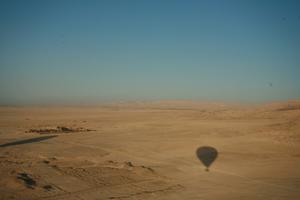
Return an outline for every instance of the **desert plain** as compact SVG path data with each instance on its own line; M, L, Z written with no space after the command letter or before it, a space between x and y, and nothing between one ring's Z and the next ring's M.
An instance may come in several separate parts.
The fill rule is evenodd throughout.
M219 199L230 200L282 199L291 200L300 200L300 101L291 101L251 105L241 105L220 103L189 101L165 101L118 103L90 106L34 106L0 107L0 200L35 200L53 199L80 200L95 200L108 199L127 200L150 199L161 200L172 199L176 200L191 199L215 200ZM207 171L196 155L196 149L203 146L214 147L218 152L218 156Z

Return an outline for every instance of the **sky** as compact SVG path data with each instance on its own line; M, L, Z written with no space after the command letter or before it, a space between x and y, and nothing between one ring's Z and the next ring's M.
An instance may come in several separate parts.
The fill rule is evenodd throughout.
M196 1L188 0L150 0L146 1L140 0L133 1L129 0L35 0L0 0L0 105L73 103L77 104L104 101L123 101L177 99L246 102L265 102L300 98L300 1L283 0L279 1L273 0L200 0Z

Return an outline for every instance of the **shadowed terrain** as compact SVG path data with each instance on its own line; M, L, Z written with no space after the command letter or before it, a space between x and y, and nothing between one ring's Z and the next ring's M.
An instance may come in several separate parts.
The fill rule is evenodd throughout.
M1 144L0 147L4 147L18 145L33 143L42 141L47 140L51 138L58 137L53 135L51 136L36 137L34 138L26 139L13 142L5 143L6 144Z

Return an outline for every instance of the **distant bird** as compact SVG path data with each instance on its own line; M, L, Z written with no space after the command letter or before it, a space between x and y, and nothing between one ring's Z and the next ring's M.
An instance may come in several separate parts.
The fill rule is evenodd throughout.
M272 84L274 83L270 82L267 84L271 87L274 85Z
M280 18L283 20L281 21L286 21L288 19L285 17Z

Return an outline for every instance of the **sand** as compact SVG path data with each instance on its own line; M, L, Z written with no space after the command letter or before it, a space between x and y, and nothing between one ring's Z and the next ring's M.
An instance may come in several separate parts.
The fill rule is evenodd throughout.
M181 101L161 101L151 102L118 103L98 106L66 107L61 106L35 107L0 107L0 199L36 200L41 199L93 200L100 199L158 199L201 199L205 200L228 199L248 200L259 199L300 199L300 101L282 102L263 105L250 106L203 102ZM218 156L207 171L196 155L196 150L202 146L212 146L218 151Z

